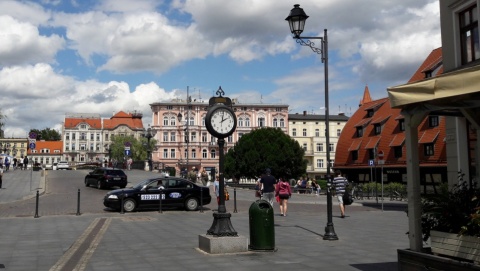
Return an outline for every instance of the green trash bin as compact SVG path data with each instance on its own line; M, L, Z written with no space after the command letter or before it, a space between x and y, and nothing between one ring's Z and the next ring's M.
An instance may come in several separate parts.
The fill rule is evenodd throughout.
M273 208L268 201L262 200L257 200L250 205L249 212L249 219L250 239L249 250L275 251L275 248L274 215Z

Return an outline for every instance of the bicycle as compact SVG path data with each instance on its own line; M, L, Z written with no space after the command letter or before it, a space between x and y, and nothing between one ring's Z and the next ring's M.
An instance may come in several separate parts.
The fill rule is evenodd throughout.
M363 186L361 184L353 183L352 188L352 197L355 199L359 200L363 200Z

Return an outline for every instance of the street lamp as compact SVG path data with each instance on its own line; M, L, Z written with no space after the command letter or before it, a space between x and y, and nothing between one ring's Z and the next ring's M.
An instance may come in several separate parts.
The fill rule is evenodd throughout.
M105 167L109 167L109 164L111 160L111 145L107 144L104 145L106 151L108 152L108 161L107 159Z
M187 174L189 171L189 143L190 137L189 132L190 112L191 95L190 97L189 94L189 90L187 86L187 106L185 120L186 126L184 129L184 141L186 144L185 156L186 162L186 166ZM183 115L179 112L177 116L179 123L181 123L183 118Z
M156 133L156 132L151 129L150 125L149 123L147 131L146 129L143 137L147 138L147 156L149 168L149 172L153 170L152 166L153 167L152 157L150 143L150 139L154 137Z
M330 173L331 162L330 160L329 117L329 108L328 85L328 50L327 29L324 29L324 37L301 37L302 32L303 32L306 20L308 17L299 4L295 4L289 15L285 20L289 22L290 30L297 42L303 46L307 46L311 48L313 52L321 55L321 59L324 64L325 88L325 121L326 129L325 133L326 141L327 178L327 213L328 219L323 238L325 240L339 240L334 230L334 227L332 219L332 194L331 196L332 179ZM321 44L320 48L315 47L315 44L309 40L312 39L319 39Z

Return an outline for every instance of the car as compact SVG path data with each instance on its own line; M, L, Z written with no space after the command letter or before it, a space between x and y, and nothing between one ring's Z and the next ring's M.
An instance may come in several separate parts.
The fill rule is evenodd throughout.
M70 169L69 165L67 161L59 161L57 164L57 170L68 170Z
M128 180L127 176L124 171L120 169L108 168L101 167L94 170L88 173L85 178L85 186L88 187L93 184L96 188L100 189L116 187L124 188L127 186Z
M190 211L195 211L199 209L200 204L207 205L211 202L211 197L209 188L204 186L200 186L186 179L170 176L163 174L161 176L144 180L129 188L110 191L105 195L103 203L105 207L119 211L123 207L123 211L130 212L140 209L159 209L160 201L160 197L162 198L161 203L162 207L180 207Z

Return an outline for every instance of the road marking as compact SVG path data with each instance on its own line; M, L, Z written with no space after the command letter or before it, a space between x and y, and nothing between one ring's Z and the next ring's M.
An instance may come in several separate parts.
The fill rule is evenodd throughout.
M49 271L77 270L78 271L85 270L87 264L101 240L109 225L111 221L111 218L96 218L89 226L85 231L74 243L67 251L57 262Z

